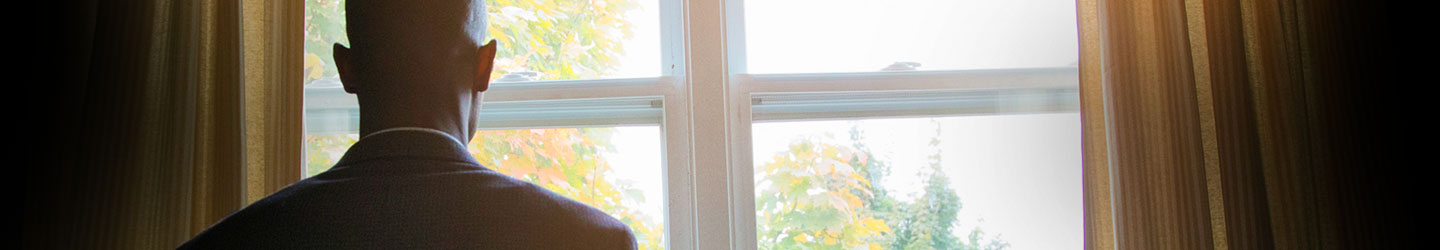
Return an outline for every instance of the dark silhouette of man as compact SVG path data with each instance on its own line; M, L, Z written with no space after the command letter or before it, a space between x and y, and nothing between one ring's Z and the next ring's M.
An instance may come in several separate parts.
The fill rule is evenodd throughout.
M635 249L634 238L627 226L599 210L483 167L467 153L465 143L474 135L483 92L487 89L496 48L494 42L480 45L486 31L484 0L349 0L345 7L350 48L335 44L334 55L345 90L357 95L361 113L360 130L362 137L331 170L298 182L231 215L180 247L184 249L296 249L301 248L432 249Z

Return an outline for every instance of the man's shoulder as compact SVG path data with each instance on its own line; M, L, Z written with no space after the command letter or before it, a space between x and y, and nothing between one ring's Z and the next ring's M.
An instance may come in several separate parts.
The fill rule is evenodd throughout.
M462 245L470 243L505 243L502 245L566 248L570 246L598 249L634 249L634 237L626 225L600 210L546 189L540 186L486 169L480 169L401 177L362 177L340 172L304 180L235 213L194 239L192 243L243 243L273 246L290 245L292 240L311 241L318 239L299 235L322 233L335 239L324 239L324 245L345 244L374 240L362 234L381 232L386 236L424 235L444 235L448 232L469 232L464 236L446 241ZM395 228L409 228L398 233ZM562 239L550 238L563 235Z
M619 220L601 210L547 189L541 186L492 171L488 171L475 177L489 183L474 192L478 195L498 197L507 205L497 209L512 211L506 212L526 219L522 220L532 225L540 231L561 232L569 240L554 243L592 249L634 249L636 244L630 228ZM480 202L496 202L494 199Z
M558 223L573 224L572 226L580 226L597 230L621 230L628 231L628 227L608 214L594 207L567 197L535 184L505 176L507 184L503 186L507 191L503 192L518 200L529 200L521 203L529 206L514 206L518 209L527 209L537 211L548 211L547 215L566 215L564 216L554 216L550 218L559 219Z

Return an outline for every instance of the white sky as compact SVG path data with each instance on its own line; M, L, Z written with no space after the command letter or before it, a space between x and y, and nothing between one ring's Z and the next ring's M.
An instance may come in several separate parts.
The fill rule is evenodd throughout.
M613 78L651 77L660 75L661 69L661 51L658 20L660 20L659 13L658 0L639 0L640 7L627 13L627 17L633 26L633 37L622 42L622 47L624 51L624 55L618 59L619 67L617 71L604 77Z
M666 199L664 195L662 155L664 151L661 147L661 131L658 126L637 126L633 127L615 127L611 145L615 148L616 152L603 154L604 158L612 167L612 176L616 183L625 183L641 190L645 200L636 207L654 222L664 223L664 203Z
M1078 34L1073 0L896 0L875 1L864 0L756 0L745 2L745 48L749 73L862 72L876 71L897 61L920 62L922 70L1017 68L1070 66L1078 62ZM658 1L642 0L640 9L629 13L636 35L624 43L625 54L620 60L620 70L605 77L649 77L661 74Z

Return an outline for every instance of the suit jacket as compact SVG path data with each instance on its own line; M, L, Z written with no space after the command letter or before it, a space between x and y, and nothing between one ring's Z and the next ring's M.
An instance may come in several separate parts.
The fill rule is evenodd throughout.
M605 213L527 182L515 179L481 166L463 147L444 135L422 131L393 131L369 136L357 142L331 170L293 184L274 194L230 215L180 247L184 249L500 249L635 249L635 241L628 227Z

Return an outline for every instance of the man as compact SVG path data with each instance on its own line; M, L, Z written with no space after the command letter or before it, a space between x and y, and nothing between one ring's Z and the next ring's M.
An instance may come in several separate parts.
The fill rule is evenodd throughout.
M480 41L486 34L484 0L434 0L412 1L350 0L345 5L350 48L335 44L334 55L345 90L358 96L361 114L361 138L331 170L296 183L231 215L185 244L181 249L282 249L305 248L432 249L635 249L635 241L627 226L596 209L481 166L467 152L465 144L474 135L483 92L487 89L496 48L493 41L482 46Z

